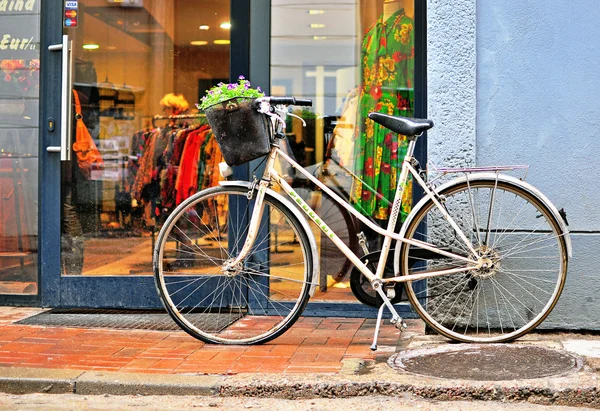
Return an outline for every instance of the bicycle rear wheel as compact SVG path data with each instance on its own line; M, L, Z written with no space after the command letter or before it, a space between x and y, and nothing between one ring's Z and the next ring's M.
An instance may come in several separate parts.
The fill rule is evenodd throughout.
M225 186L207 189L196 194L180 205L166 221L159 235L154 254L155 281L165 307L176 323L192 336L206 342L225 344L256 344L272 340L287 330L299 317L309 299L313 271L312 254L309 240L299 220L287 206L268 193L265 196L265 207L261 229L250 253L244 261L233 269L225 270L222 265L234 258L246 240L249 220L256 198L248 199L248 188Z
M565 234L555 216L545 203L522 185L504 180L475 178L471 181L461 182L450 186L440 193L443 206L469 239L478 253L488 259L487 267L405 283L407 295L414 308L426 323L439 333L454 340L466 342L504 342L520 337L540 324L555 306L565 283L567 264ZM429 199L407 219L406 238L424 241L457 254L473 258L471 253L433 202ZM411 267L408 262L411 247L402 243L400 263L404 274L415 274L446 269L465 267L467 263L434 253Z

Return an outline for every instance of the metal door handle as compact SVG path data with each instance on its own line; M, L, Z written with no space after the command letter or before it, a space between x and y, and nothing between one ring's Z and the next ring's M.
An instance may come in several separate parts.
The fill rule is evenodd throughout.
M60 152L61 161L71 161L72 131L72 92L73 86L72 71L73 67L72 42L67 35L63 35L61 44L50 45L48 48L49 51L62 51L62 67L61 102L61 143L60 147L54 146L50 146L46 148L47 152Z

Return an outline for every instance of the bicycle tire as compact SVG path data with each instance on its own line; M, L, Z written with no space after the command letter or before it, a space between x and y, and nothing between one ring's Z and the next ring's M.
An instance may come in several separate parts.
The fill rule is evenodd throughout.
M495 343L511 341L534 329L546 318L557 302L565 283L568 260L566 233L556 214L545 199L539 197L531 187L515 179L475 178L453 184L449 183L438 195L445 208L469 238L477 252L486 256L489 265L470 272L462 272L416 281L406 282L406 293L413 307L424 321L437 332L453 340L463 342ZM430 198L416 207L406 221L405 238L424 241L466 256L472 256ZM431 270L462 267L465 263L439 255L435 259L431 257L410 268L408 263L411 247L405 243L400 246L400 263L403 274L416 274ZM427 221L427 230L422 230L422 221Z
M159 234L154 253L154 265L155 283L164 306L175 322L190 335L207 343L228 344L260 344L274 339L291 327L301 314L309 299L313 269L312 252L309 239L300 221L289 206L267 192L265 196L265 206L260 233L249 255L240 265L229 271L223 270L223 264L234 257L246 239L247 228L255 198L245 186L219 186L196 193L176 208L166 221Z

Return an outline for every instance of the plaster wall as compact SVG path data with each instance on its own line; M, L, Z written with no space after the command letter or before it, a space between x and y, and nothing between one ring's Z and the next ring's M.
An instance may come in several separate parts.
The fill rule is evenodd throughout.
M600 60L600 26L596 23L600 18L600 9L595 0L551 4L532 0L458 0L450 3L438 0L428 0L428 115L437 124L428 137L429 163L449 165L472 165L527 164L531 166L526 179L545 193L555 205L566 209L572 234L574 256L570 261L567 284L558 305L541 327L573 329L600 329L600 290L598 284L600 257L600 210L595 201L600 197L599 171L596 164L600 154L600 82L597 77Z
M596 0L585 0L564 3L515 0L502 1L477 0L477 162L482 165L504 162L531 165L528 180L540 189L558 206L566 209L571 230L600 233L600 207L595 203L600 197L599 170L596 162L600 156L600 114L598 68L600 64L600 27L597 23L600 18L600 9Z
M428 117L434 121L435 126L428 134L428 162L436 166L467 166L475 164L476 144L476 10L475 0L459 0L451 2L440 0L429 0L427 6L427 45Z
M559 303L544 325L554 327L600 329L600 296L598 282L600 258L600 209L596 203L600 196L598 161L600 157L600 105L598 101L600 86L597 75L600 62L600 27L597 23L600 13L597 2L593 0L563 3L514 0L500 2L477 0L477 160L478 164L519 163L532 165L527 180L539 188L560 208L566 209L572 234L574 258L570 261L567 284Z

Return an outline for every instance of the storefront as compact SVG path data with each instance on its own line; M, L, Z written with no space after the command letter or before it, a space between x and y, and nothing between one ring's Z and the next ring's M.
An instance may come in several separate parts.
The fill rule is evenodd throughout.
M315 2L283 0L224 1L218 0L72 0L0 0L2 78L0 84L0 303L68 307L157 308L161 306L152 275L152 250L159 230L169 212L194 191L218 184L220 154L209 131L196 142L196 157L186 161L185 142L176 153L177 139L202 129L207 121L194 105L212 85L245 76L270 94L311 98L313 109L295 112L306 120L307 128L298 120L289 120L288 150L295 158L372 219L384 224L396 166L402 151L402 138L381 136L382 154L361 148L371 136L359 127L367 109L408 116L425 116L425 2L410 0L393 1L375 0ZM320 285L306 312L354 316L372 315L374 308L358 303L351 290L351 266L347 260L315 230L321 259ZM359 255L377 252L377 240L328 198L290 173L292 183ZM84 144L85 133L77 132L75 101L80 100L81 115L99 156L83 156L78 144ZM285 259L295 245L273 242L269 252ZM236 168L236 177L250 179L258 162ZM363 287L359 277L353 287ZM426 152L423 138L420 155Z

